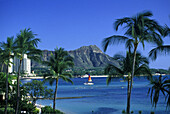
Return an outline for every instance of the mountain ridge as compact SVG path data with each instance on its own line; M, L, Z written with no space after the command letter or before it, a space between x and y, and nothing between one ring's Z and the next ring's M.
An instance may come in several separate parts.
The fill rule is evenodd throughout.
M108 64L112 64L119 65L117 61L113 60L110 56L104 53L95 45L91 45L89 46L83 46L77 49L68 51L69 54L72 58L73 56L73 62L74 60L75 67L79 67L87 69L90 68L100 67L104 67ZM43 54L41 58L44 61L48 61L50 58L52 52L54 55L54 51L43 50ZM41 66L41 65L33 61L32 63L32 67L34 67Z

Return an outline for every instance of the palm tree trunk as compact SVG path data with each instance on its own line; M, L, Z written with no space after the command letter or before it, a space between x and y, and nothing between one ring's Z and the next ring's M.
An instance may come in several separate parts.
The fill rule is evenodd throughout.
M55 104L57 93L58 81L58 76L56 79L56 86L54 95L53 104L53 109L55 112Z
M130 74L128 74L128 82L127 95L127 107L126 111L129 112L130 112L130 99L129 101L130 97Z
M4 63L2 63L1 70L2 73L3 71Z
M127 107L127 114L131 113L130 112L130 104L131 94L132 88L133 84L132 86L134 74L135 69L136 55L137 46L138 45L134 46L134 55L133 62L132 73L130 81L131 81L129 90L127 102L128 102Z
M19 85L20 79L20 71L22 60L21 58L20 61L18 72L17 83L17 103L15 113L16 114L20 113L17 111L19 111L19 107L20 95L20 83Z
M5 101L5 114L7 114L8 101L8 65L7 63L6 70L6 88Z

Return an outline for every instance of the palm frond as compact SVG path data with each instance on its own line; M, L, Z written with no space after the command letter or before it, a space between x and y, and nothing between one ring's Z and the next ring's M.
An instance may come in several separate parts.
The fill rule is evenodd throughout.
M106 80L106 84L109 85L114 77L113 75L109 75Z
M108 46L111 45L122 43L126 42L129 38L125 36L116 35L112 35L114 36L111 36L107 38L106 38L102 41L102 45L105 52L106 51Z
M114 69L118 75L123 75L124 73L121 69L114 65L110 64L109 63L105 69L105 74L113 74Z
M58 76L64 80L64 81L69 82L72 84L73 84L72 80L67 77L63 75Z
M156 59L159 53L160 54L165 54L165 55L170 53L170 45L161 45L163 46L159 46L153 49L149 52L149 56L152 60L156 60Z
M117 19L114 24L114 27L117 32L118 28L118 27L123 25L124 24L132 23L132 19L128 17L125 17L121 19Z
M127 49L131 49L129 50L133 49L133 45L134 41L133 39L128 39L125 45Z
M141 66L136 69L134 74L137 75L144 75L149 76L149 80L152 76L151 71L150 70L148 66L149 65L143 64Z
M50 82L48 83L52 86L55 81L56 78L52 76L49 76L45 78L44 82Z

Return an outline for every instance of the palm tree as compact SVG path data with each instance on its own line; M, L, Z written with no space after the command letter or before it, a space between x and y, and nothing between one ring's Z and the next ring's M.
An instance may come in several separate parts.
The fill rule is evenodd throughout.
M2 41L1 46L3 49L3 55L1 55L1 59L4 60L2 61L6 63L6 87L5 102L6 102L5 109L5 114L7 114L8 99L8 77L9 73L8 68L10 65L11 61L9 60L14 56L12 54L14 50L14 44L15 46L14 41L14 37L8 37L7 39L7 43L3 42Z
M105 73L110 75L109 76L107 79L107 83L108 85L111 81L113 77L114 78L117 75L123 78L124 78L124 75L128 75L126 79L128 83L127 88L127 106L130 105L130 102L128 102L129 96L130 98L129 94L130 90L129 92L130 84L131 80L130 80L132 73L133 57L133 53L129 52L128 51L125 58L123 55L117 54L112 58L120 63L120 66L118 66L110 64L105 68ZM143 75L141 74L145 75L152 76L151 74L148 66L149 62L147 58L142 56L138 51L136 54L136 59L135 70L134 75Z
M129 98L128 100L129 104L127 107L127 113L131 112L130 111L130 101L132 86L133 78L135 70L136 52L139 44L141 43L143 45L143 49L145 46L145 42L152 43L156 43L154 44L161 45L163 42L161 36L159 33L163 34L162 32L162 28L156 21L149 18L150 17L152 16L152 13L148 11L146 12L140 13L133 17L126 17L121 19L117 19L114 24L115 26L115 30L117 31L119 26L125 25L127 25L123 28L127 30L126 31L124 34L125 36L118 35L114 35L104 39L102 42L104 50L105 52L108 46L108 45L122 43L126 42L126 47L129 48L133 49L134 51L132 70L131 81L129 93Z
M64 73L64 70L68 68L73 66L74 65L73 60L73 58L69 56L67 51L63 51L65 50L62 48L57 49L59 48L55 49L54 56L52 53L49 61L44 61L44 64L48 65L50 68L52 73L50 73L52 74L45 79L48 80L50 83L51 86L54 82L56 82L53 103L53 110L55 110L55 103L57 94L58 82L59 78L62 78L64 81L73 83L69 78L73 77L72 76L72 75L68 73Z
M17 102L16 109L15 113L17 114L19 109L20 93L20 86L19 84L20 80L21 64L23 60L24 56L24 54L27 54L28 58L36 60L40 60L41 50L37 49L37 45L40 40L39 38L35 38L36 34L33 33L30 29L29 27L29 29L25 29L20 31L20 34L17 35L16 44L15 56L19 59L18 75L17 80ZM33 55L34 53L34 57Z
M158 102L160 93L162 93L165 97L165 101L167 102L167 106L170 106L170 79L166 78L168 77L162 77L160 74L159 79L157 78L152 79L151 82L152 86L150 89L149 87L148 94L150 93L150 97L152 105L156 107L157 103Z
M165 55L170 53L170 45L165 45L161 44L163 45L159 44L156 48L152 49L149 53L149 57L153 60L156 60L158 54L165 54ZM164 37L169 36L170 36L170 29L166 24L163 30L163 35Z
M3 72L5 62L6 58L4 54L4 50L1 49L1 46L0 49L0 62L1 68L1 72ZM0 44L2 44L1 42Z
M168 97L167 104L167 106L170 106L170 79L169 79L166 77L163 78L160 74L159 79L155 78L157 79L151 80L151 84L153 85L152 88L149 89L148 94L150 93L151 94L150 96L152 105L156 107L157 103L159 99L159 95L162 91L162 93L165 97L165 102ZM149 52L149 56L152 60L156 60L158 54L165 54L165 55L170 53L170 45L158 45L157 47L153 49ZM166 24L163 30L164 36L164 37L169 35L170 37L170 29Z

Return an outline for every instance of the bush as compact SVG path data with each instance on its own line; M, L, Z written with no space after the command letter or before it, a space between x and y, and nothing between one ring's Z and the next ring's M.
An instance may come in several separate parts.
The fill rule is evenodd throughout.
M12 108L7 108L7 113L10 114L14 114L15 112L16 111ZM4 114L5 108L0 108L0 114Z
M39 109L36 108L33 112L35 114L39 114Z
M131 111L131 114L135 113L133 112L135 111Z
M140 114L143 112L140 110L139 113Z
M125 110L122 110L122 113L124 114L125 112Z
M21 103L21 111L26 111L27 113L34 114L38 114L39 112L40 111L36 108L37 107L32 104L33 103L28 103L24 101Z
M152 114L154 114L153 110L151 113Z
M41 109L42 114L44 113L47 114L53 113L54 114L64 114L64 113L58 110L53 111L52 107L50 106L46 106L42 108Z

